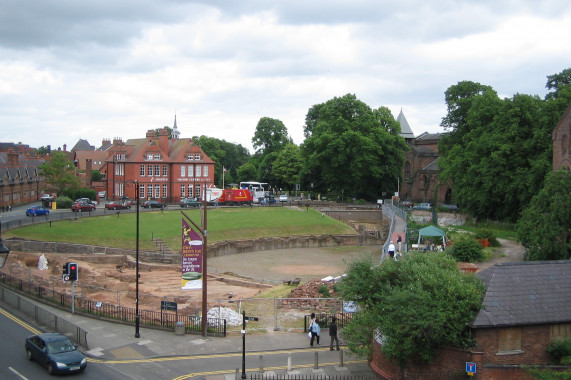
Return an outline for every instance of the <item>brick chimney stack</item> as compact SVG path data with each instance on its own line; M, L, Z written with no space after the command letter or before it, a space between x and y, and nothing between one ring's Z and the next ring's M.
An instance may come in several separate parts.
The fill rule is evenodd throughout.
M18 152L17 152L12 149L10 149L7 154L8 165L11 166L18 166L18 156L19 156Z
M165 155L168 155L168 147L169 141L168 130L165 128L158 131L159 143L159 147Z

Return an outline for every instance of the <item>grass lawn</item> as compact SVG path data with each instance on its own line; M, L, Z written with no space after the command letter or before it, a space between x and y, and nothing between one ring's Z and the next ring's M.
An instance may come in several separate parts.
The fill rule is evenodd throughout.
M208 243L229 240L239 240L265 237L328 234L355 234L354 230L345 224L328 217L313 209L277 207L256 207L252 208L208 208L207 220ZM4 234L4 238L15 237L36 240L66 242L133 249L135 248L136 228L136 213L120 214L120 217L110 215L55 222L38 224L9 231ZM160 212L145 212L140 214L140 249L155 249L152 238L160 238L174 250L178 250L181 244L182 214L180 210ZM201 210L183 210L196 223L200 225Z

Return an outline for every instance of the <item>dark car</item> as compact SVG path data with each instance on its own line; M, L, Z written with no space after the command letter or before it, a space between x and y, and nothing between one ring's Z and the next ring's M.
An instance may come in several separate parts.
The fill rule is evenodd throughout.
M96 207L96 206L91 203L83 202L77 202L72 205L71 210L75 212L94 211L95 211Z
M29 216L49 215L49 209L46 208L41 206L32 206L26 210L26 215Z
M130 209L131 207L130 205L126 203L113 201L105 204L105 208L111 210L126 209Z
M412 208L414 205L415 204L411 201L402 201L401 204L401 206L408 208Z
M412 208L415 210L431 210L432 206L430 203L421 203L416 205Z
M161 209L166 207L166 204L160 202L155 200L151 200L149 201L145 201L142 206L142 207L147 208L161 208Z
M26 338L25 347L27 358L31 361L33 360L46 367L49 374L64 374L76 372L81 372L86 368L87 362L86 358L66 336L56 333L43 333L45 334L36 335Z
M200 207L202 206L202 202L201 202L195 198L182 198L180 202L180 207L184 208L189 207Z

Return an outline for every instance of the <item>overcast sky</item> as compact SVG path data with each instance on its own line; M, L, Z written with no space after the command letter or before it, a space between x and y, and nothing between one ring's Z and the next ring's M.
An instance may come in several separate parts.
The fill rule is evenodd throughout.
M491 86L504 98L518 93L545 96L546 77L571 67L571 6L568 0L441 0L261 1L105 0L91 1L69 0L0 0L0 141L45 146L72 148L80 138L99 148L103 138L142 138L148 130L173 125L175 113L181 138L204 135L238 143L253 151L251 140L258 120L265 116L282 120L296 144L302 143L304 119L309 107L350 92L374 109L386 105L396 118L401 108L416 136L423 132L441 132L440 122L445 113L444 90L460 81L468 80Z

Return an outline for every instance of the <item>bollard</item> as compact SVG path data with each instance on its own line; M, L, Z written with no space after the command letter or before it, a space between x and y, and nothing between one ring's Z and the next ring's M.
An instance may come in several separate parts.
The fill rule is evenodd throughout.
M340 350L339 353L340 367L344 367L343 354L343 350Z
M239 370L239 368L236 368L235 379L235 380L239 380L241 377Z
M319 368L318 363L318 352L315 352L314 355L314 369L318 369Z
M264 371L263 366L263 355L259 355L259 366L260 372L262 375Z
M292 368L292 361L291 354L289 354L288 357L287 371L290 372L291 372Z

